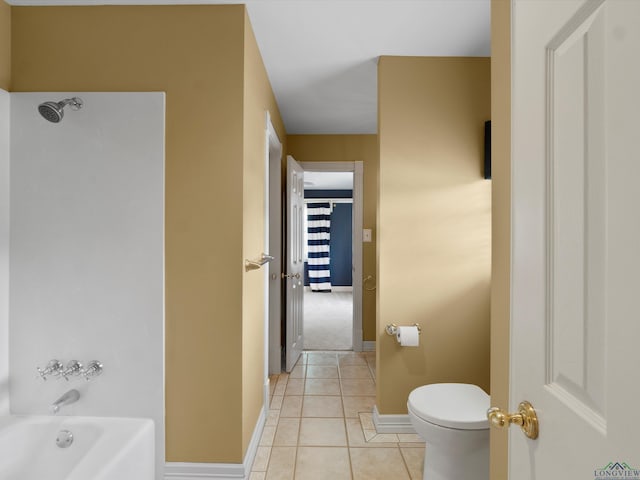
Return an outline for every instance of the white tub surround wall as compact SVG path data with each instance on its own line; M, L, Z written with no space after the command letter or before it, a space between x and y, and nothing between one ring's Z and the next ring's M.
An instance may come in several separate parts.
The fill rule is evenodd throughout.
M9 356L8 352L9 338L9 306L8 302L9 296L9 199L10 193L9 189L10 115L10 93L0 89L0 416L9 414Z
M154 419L156 432L156 478L162 478L164 462L164 93L91 93L75 92L71 93L11 93L10 356L11 413L16 414L46 414L50 404L70 388L79 390L81 397L76 403L61 407L60 415L143 417ZM104 364L104 373L88 382L81 378L38 380L35 370L54 358L63 362L99 360ZM81 97L85 104L79 112L66 108L63 120L56 124L44 120L37 111L39 102L56 101L75 96Z

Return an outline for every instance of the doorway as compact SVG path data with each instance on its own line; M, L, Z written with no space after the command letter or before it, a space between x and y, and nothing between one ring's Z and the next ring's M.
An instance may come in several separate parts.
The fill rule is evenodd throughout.
M283 298L285 290L282 286L282 279L287 277L284 266L286 235L284 219L285 215L286 197L281 188L280 163L281 145L272 127L267 127L267 142L266 165L268 181L267 222L266 233L270 252L274 259L269 266L266 297L269 305L265 305L266 317L265 322L268 333L264 341L268 343L265 353L266 375L280 373L284 365L287 351L286 340L286 326L288 322L285 306L287 299ZM353 172L352 205L352 257L351 330L352 334L351 349L356 352L363 351L362 328L362 239L363 214L363 162L301 162L304 172ZM272 139L272 148L269 148L269 139ZM288 186L284 185L285 193Z
M304 350L353 350L353 194L354 172L304 171L304 196L305 210L304 219L304 258L305 264L303 325L304 333Z
M334 251L336 258L332 279L331 292L311 292L309 287L305 286L303 323L305 332L309 331L311 338L304 340L305 349L362 351L362 272L363 166L362 162L301 162L305 175L305 203L329 203L332 217L343 224L350 219L348 256L345 251L344 227L337 231L338 251Z

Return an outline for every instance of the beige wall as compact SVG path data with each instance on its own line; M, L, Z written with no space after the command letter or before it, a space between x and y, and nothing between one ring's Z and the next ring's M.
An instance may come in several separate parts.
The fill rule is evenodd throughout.
M11 7L2 0L0 0L0 88L8 91L10 89L11 71Z
M280 140L284 142L286 135L271 87L248 17L245 11L244 26L244 105L243 130L244 136L243 149L243 258L250 259L259 258L262 252L266 252L265 245L265 185L266 125L265 112L270 111L272 122ZM243 273L242 334L242 353L243 447L245 451L249 443L264 400L262 388L265 382L264 349L265 322L264 317L264 269Z
M482 178L484 120L490 119L490 63L488 58L449 58L381 57L378 69L380 166L379 177L378 239L377 406L381 414L406 413L406 401L411 389L421 385L440 382L472 382L489 391L489 328L491 220L491 182ZM419 348L402 348L384 332L385 325L393 322L399 325L421 324L422 332Z
M510 2L503 0L492 0L492 57L491 61L492 77L492 197L492 282L491 305L491 387L492 405L507 408L509 404L509 367L510 309L510 179L511 175L510 156L511 117L510 113L511 81L510 70L511 66L510 31ZM507 451L508 447L508 437L506 429L491 429L491 470L490 479L495 480L507 480L508 476Z
M363 161L363 228L369 228L373 230L373 241L369 243L363 243L363 277L370 275L374 277L374 281L366 283L366 287L375 286L376 268L376 236L377 228L376 207L378 172L378 141L376 135L288 135L287 140L287 152L299 161L307 162L322 161L326 162L347 161ZM376 341L376 334L375 322L376 316L376 291L369 291L365 289L363 293L363 341Z
M246 434L257 417L253 402L246 406L243 391L262 391L261 364L243 369L253 358L244 348L262 348L261 330L251 339L242 332L254 327L261 309L242 299L244 294L256 295L261 283L243 272L243 259L246 251L261 253L261 243L245 243L244 218L255 218L260 205L247 190L261 183L263 172L255 177L251 165L257 161L255 146L246 128L253 129L254 104L244 106L244 97L251 89L251 83L244 84L245 72L256 71L254 46L247 47L249 59L245 62L245 41L248 37L245 10L244 5L208 6L13 7L13 91L166 91L166 439L168 461L241 463L247 442Z

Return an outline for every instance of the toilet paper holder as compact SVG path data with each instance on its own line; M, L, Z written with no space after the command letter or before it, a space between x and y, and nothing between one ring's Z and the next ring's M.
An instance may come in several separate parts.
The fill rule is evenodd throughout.
M386 325L385 330L388 335L392 336L396 336L398 326L393 323L391 324ZM419 336L422 332L421 327L418 323L414 323L413 326L417 327Z

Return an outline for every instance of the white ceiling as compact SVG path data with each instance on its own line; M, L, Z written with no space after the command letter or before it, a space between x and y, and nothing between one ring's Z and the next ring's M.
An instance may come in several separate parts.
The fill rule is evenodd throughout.
M324 172L304 171L304 190L353 190L353 172Z
M382 55L421 56L490 56L490 0L247 0L243 1L171 0L150 1L108 0L9 0L14 5L174 4L216 4L245 3L288 134L318 134L377 133L377 58Z

